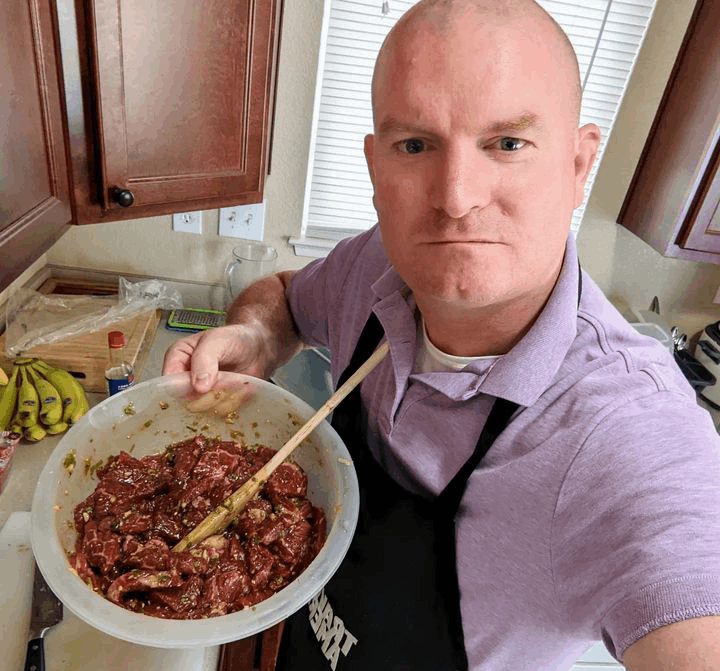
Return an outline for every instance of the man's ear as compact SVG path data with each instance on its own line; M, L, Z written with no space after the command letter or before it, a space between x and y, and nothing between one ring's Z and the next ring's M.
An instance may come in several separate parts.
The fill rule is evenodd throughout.
M582 203L584 199L584 188L591 169L594 163L602 137L600 130L595 124L587 124L576 131L578 132L574 163L575 171L575 197L574 208L579 207Z
M374 169L373 165L374 151L374 135L369 134L364 137L364 152L366 160L371 181L374 187Z

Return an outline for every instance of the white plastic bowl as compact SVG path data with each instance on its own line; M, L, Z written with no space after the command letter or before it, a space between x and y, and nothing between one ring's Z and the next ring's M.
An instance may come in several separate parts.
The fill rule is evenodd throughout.
M116 605L91 590L71 569L65 553L74 550L76 533L72 527L73 508L93 491L98 481L86 468L124 449L137 458L162 451L167 445L194 436L198 426L207 435L231 439L231 432L241 431L247 444L260 443L278 450L315 412L308 404L274 384L239 374L221 373L219 387L256 388L255 397L241 408L237 421L230 425L218 416L188 412L182 401L191 391L187 372L146 381L109 398L95 406L63 436L40 475L32 505L32 544L37 563L49 586L69 610L95 628L123 640L142 645L164 648L191 648L217 645L251 636L283 620L309 602L337 570L351 542L358 516L358 484L348 451L333 428L325 421L294 452L292 458L308 473L308 499L324 510L327 520L326 544L308 568L292 584L256 606L232 614L200 620L168 620L135 613ZM65 464L72 453L76 463L71 473ZM126 414L131 403L135 414Z

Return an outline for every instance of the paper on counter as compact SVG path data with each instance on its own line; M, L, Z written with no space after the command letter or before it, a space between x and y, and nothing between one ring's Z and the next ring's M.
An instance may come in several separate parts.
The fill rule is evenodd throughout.
M3 650L0 656L0 671L17 671L24 666L29 630L34 568L34 559L31 546L30 533L31 525L29 512L15 512L10 514L0 533L0 631L2 632Z
M201 648L188 650L171 650L142 646L117 639L92 627L65 609L63 621L47 632L45 644L45 657L46 671L136 671L141 670L164 671L204 671L206 650Z

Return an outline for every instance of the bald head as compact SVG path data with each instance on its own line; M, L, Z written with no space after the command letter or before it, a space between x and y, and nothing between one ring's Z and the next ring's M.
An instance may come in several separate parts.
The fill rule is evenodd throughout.
M393 65L398 51L423 31L430 31L448 40L455 36L460 22L465 26L472 21L479 29L489 25L496 26L524 24L530 30L542 34L552 41L548 46L556 52L557 76L564 80L568 103L579 120L582 93L577 57L570 41L565 33L553 18L533 0L421 0L402 16L388 34L379 52L372 80L372 100L374 109L379 89Z

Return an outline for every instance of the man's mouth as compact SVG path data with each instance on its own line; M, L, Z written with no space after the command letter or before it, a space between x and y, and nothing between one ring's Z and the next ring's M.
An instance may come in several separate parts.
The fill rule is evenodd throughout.
M424 244L435 245L455 245L466 244L489 245L505 244L497 240L475 239L449 239L447 240L429 240Z

